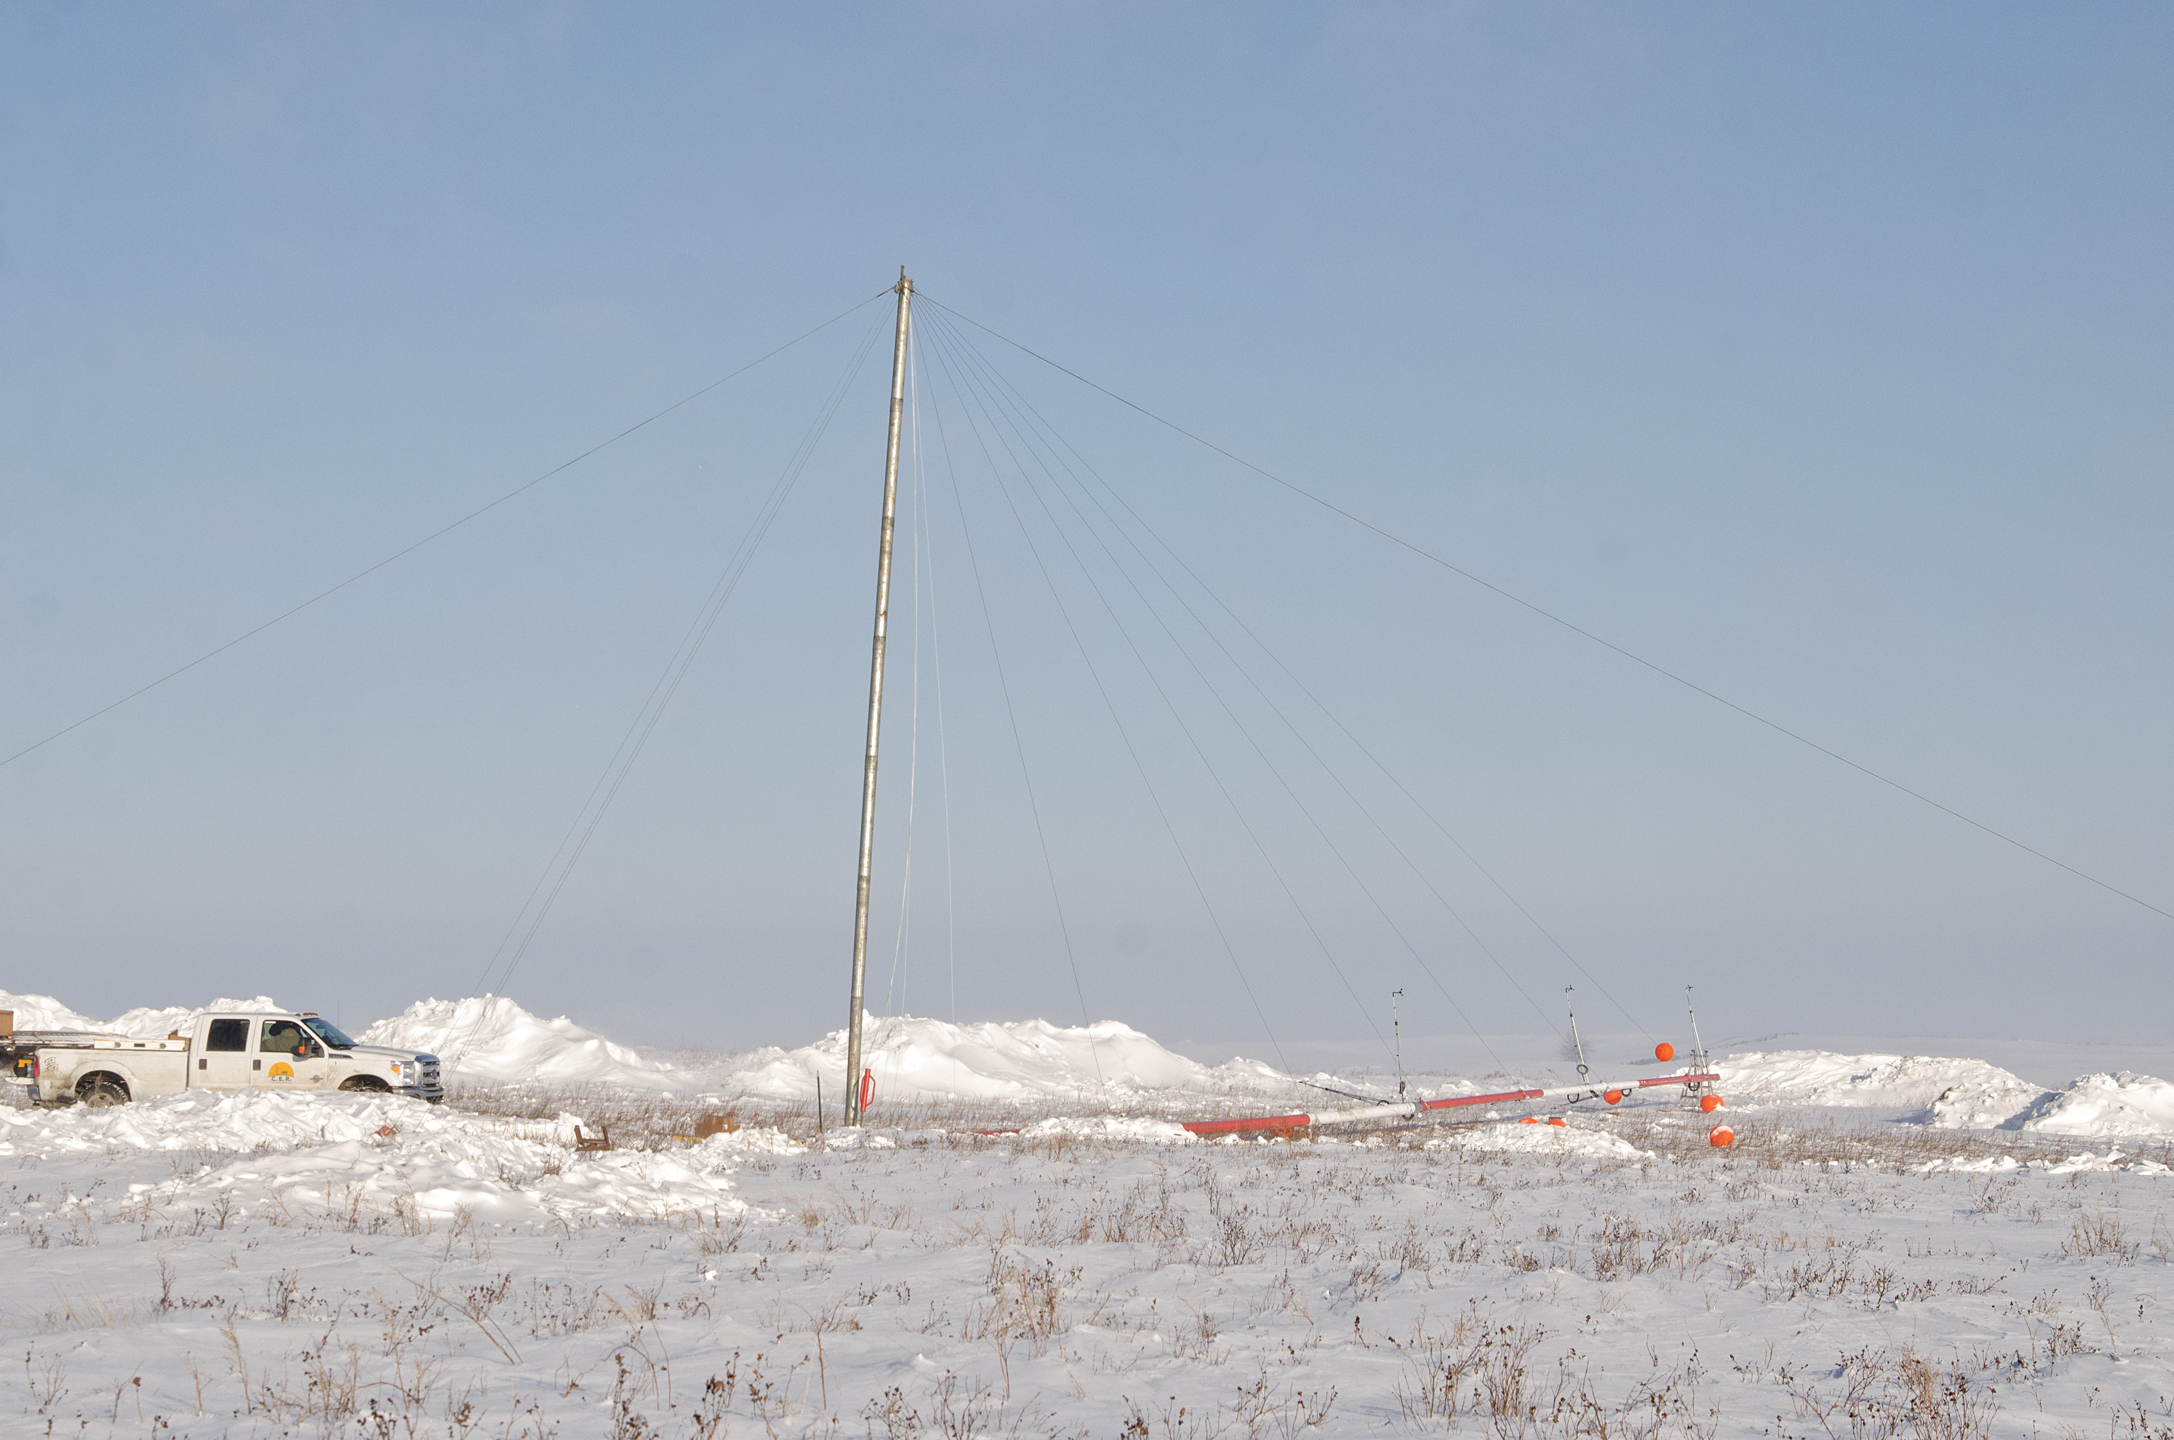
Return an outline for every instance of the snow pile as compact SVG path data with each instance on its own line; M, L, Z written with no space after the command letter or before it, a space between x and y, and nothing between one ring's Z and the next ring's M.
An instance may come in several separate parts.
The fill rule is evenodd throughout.
M53 997L46 995L0 991L0 1009L11 1009L14 1013L14 1026L17 1030L36 1031L94 1031L106 1029L101 1023L70 1009Z
M2143 1175L2174 1175L2174 1168L2157 1161L2123 1156L2117 1149L2110 1149L2104 1156L2085 1152L2058 1159L2036 1159L2005 1155L1970 1158L1948 1157L1926 1162L1914 1168L1920 1173L1995 1174L2033 1171L2050 1175L2122 1172Z
M47 1155L81 1151L103 1153L111 1146L145 1150L184 1150L210 1153L285 1150L318 1143L360 1140L381 1126L439 1112L403 1098L293 1092L195 1090L107 1108L72 1107L62 1110L0 1110L0 1156Z
M900 1017L880 1020L870 1017L864 1023L863 1063L876 1077L876 1100L978 1099L1016 1101L1110 1096L1147 1091L1189 1090L1198 1093L1222 1093L1284 1079L1270 1067L1241 1059L1212 1068L1178 1055L1122 1022L1106 1021L1079 1027L1060 1027L1041 1020L960 1025L926 1018ZM844 1080L846 1032L839 1029L813 1045L788 1051L770 1047L741 1058L720 1083L753 1096L812 1099L818 1074L835 1084Z
M811 1148L832 1151L864 1149L871 1150L886 1150L899 1148L898 1136L906 1132L883 1129L871 1126L837 1126L820 1135L809 1144Z
M544 1123L478 1116L383 1095L190 1091L107 1109L0 1111L0 1155L108 1157L115 1147L206 1155L193 1174L131 1187L131 1194L155 1207L230 1206L245 1216L264 1207L351 1223L373 1216L449 1216L467 1207L481 1220L530 1224L559 1217L737 1213L745 1208L727 1178L743 1153L764 1148L762 1143L724 1135L677 1154L620 1151L585 1154L571 1148L572 1115Z
M1960 1081L1937 1097L1927 1112L1913 1117L1940 1128L1990 1129L2006 1124L2010 1119L2046 1094L2043 1087L1998 1070L1989 1076Z
M247 1000L220 998L202 1006L137 1007L110 1021L97 1020L74 1011L51 996L0 991L0 1009L14 1009L17 1030L87 1031L148 1039L160 1038L191 1023L196 1015L208 1010L244 1013L282 1012L285 1008L266 995Z
M1846 1055L1810 1050L1732 1054L1717 1064L1722 1091L1729 1099L1800 1105L1894 1108L1925 1112L1918 1118L1949 1126L1994 1126L2043 1093L2041 1088L1985 1061L1968 1058L1884 1055Z
M1717 1066L1729 1099L1806 1105L1883 1107L1916 1112L1906 1118L1944 1128L2008 1129L2081 1137L2174 1136L2174 1083L2129 1071L2084 1075L2062 1090L2052 1092L1982 1060L1923 1056L1847 1055L1805 1050L1731 1055Z
M1566 1155L1600 1159L1639 1159L1647 1154L1615 1135L1570 1125L1560 1126L1545 1124L1527 1125L1511 1121L1471 1127L1426 1142L1426 1147L1511 1154Z
M2005 1122L2005 1128L2074 1136L2154 1136L2174 1134L2174 1084L2158 1078L2125 1071L2115 1074L2100 1073L2077 1078L2065 1090L2040 1095Z
M419 1000L399 1016L373 1024L356 1037L362 1043L437 1054L446 1080L553 1085L611 1085L650 1090L672 1090L687 1085L689 1077L674 1067L650 1061L562 1017L546 1021L504 996L484 996L453 1001Z
M1198 1138L1177 1122L1147 1118L1107 1116L1055 1117L1042 1120L1023 1129L1022 1136L1032 1139L1044 1139L1062 1136L1084 1138L1179 1144L1196 1142Z
M698 1143L697 1149L718 1154L792 1155L805 1153L807 1147L779 1130L763 1127L748 1126L736 1131L715 1134ZM926 1139L941 1139L941 1132L926 1132Z

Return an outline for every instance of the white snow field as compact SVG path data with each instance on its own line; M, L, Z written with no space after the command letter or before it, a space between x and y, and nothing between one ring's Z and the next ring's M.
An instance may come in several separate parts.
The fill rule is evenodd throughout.
M1971 1059L1765 1051L1725 1060L1734 1149L1705 1144L1712 1119L1677 1099L1569 1107L1564 1126L1498 1123L1295 1141L1200 1142L1161 1112L1180 1094L1219 1114L1253 1094L1302 1093L1266 1066L1198 1067L1130 1029L884 1022L904 1127L818 1134L793 1075L831 1043L670 1069L576 1027L485 1004L426 1002L373 1034L474 1033L479 1079L516 1054L528 1069L438 1107L387 1097L252 1093L172 1096L104 1110L0 1108L0 1251L9 1255L0 1433L55 1436L864 1437L903 1440L1105 1435L1117 1440L1289 1440L1342 1435L1967 1437L2174 1436L2174 1367L2163 1313L2174 1298L2173 1086L2136 1074L2099 1074L2050 1091ZM737 1130L683 1141L705 1109L730 1111ZM621 1148L578 1151L572 1129L602 1122ZM975 1133L995 1105L1014 1133Z

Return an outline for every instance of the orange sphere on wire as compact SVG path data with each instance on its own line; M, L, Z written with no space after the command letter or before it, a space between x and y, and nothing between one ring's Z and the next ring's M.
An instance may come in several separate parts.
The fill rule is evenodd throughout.
M1701 1098L1700 1107L1703 1112L1710 1114L1722 1108L1724 1104L1722 1097L1714 1094L1709 1094Z
M1655 1049L1655 1058L1661 1062L1667 1062L1673 1059L1675 1055L1674 1047L1669 1042L1660 1042Z
M1551 1117L1547 1122L1550 1126L1566 1127L1566 1121L1560 1117Z
M1602 1097L1610 1106L1618 1104L1622 1100L1624 1092L1618 1089L1612 1089L1605 1092Z
M1521 1117L1518 1123L1530 1125L1539 1123L1538 1117L1531 1116Z
M1714 1127L1709 1134L1709 1145L1716 1147L1727 1147L1732 1145L1735 1137L1731 1128L1725 1123Z

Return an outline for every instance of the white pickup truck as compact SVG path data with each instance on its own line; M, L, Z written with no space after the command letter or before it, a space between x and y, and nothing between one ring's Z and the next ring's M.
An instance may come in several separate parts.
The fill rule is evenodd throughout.
M196 1017L189 1033L175 1032L160 1041L100 1034L56 1037L33 1050L28 1069L39 1103L50 1106L79 1102L96 1107L191 1089L378 1092L403 1094L438 1104L444 1097L438 1056L357 1043L316 1013L204 1013Z

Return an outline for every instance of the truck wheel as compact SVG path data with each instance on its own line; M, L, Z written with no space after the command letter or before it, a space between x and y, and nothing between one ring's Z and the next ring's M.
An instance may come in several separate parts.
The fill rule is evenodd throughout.
M339 1089L346 1092L383 1093L388 1092L390 1087L382 1080L374 1076L356 1075L348 1078L340 1084Z
M84 1078L78 1085L76 1092L79 1102L87 1106L99 1108L128 1103L130 1096L126 1083L111 1074L99 1073Z

